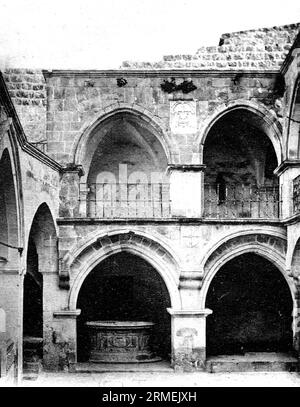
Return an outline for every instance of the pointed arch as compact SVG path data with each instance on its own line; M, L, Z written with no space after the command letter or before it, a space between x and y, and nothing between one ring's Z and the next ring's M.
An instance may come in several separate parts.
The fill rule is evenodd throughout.
M93 151L100 140L97 137L93 139L93 137L99 126L106 124L106 128L105 132L108 133L110 129L109 125L109 121L114 118L125 114L130 116L139 122L139 124L153 134L162 147L167 160L169 163L170 161L172 149L172 143L162 122L148 110L136 104L117 103L109 106L104 109L98 114L92 118L89 122L85 124L81 130L81 134L77 142L74 146L72 154L74 163L82 165L86 172L89 168L91 156L88 151Z
M224 105L223 105L216 109L213 115L208 118L203 125L203 131L199 134L198 143L200 149L200 153L202 153L204 144L209 133L213 126L223 117L229 113L235 111L246 112L250 112L254 115L253 118L256 118L257 124L261 129L269 138L274 148L279 166L282 160L282 127L275 115L272 111L260 103L251 101L238 100Z
M180 271L178 263L169 251L161 244L153 238L152 239L143 234L136 231L129 230L121 232L119 231L102 234L83 244L64 260L68 263L70 274L71 286L69 298L69 310L75 310L79 292L84 280L93 269L105 259L116 253L123 252L127 252L135 255L143 259L154 267L154 268L161 276L166 286L169 293L172 306L178 309L182 307L178 288Z
M19 192L20 188L20 181L18 168L16 166L18 162L16 164L13 153L13 149L7 139L7 144L2 152L0 160L0 237L0 241L7 246L1 245L0 250L1 256L8 262L10 262L10 268L13 262L15 266L17 266L15 252L16 248L21 247L22 235L22 218L20 215L21 209L21 205Z
M28 239L28 246L27 253L30 248L29 247L30 242L34 243L39 259L39 270L41 272L57 268L57 227L50 209L47 203L43 202L38 207L33 218L29 232Z
M203 268L204 275L200 298L200 303L201 307L205 308L206 299L209 288L214 277L223 265L229 261L242 254L249 253L253 253L257 254L271 262L282 274L289 288L293 304L293 332L296 332L297 303L296 298L296 294L297 290L292 277L286 273L285 264L286 240L279 236L270 235L263 233L251 233L249 234L237 235L215 245L213 250L206 259Z
M291 352L297 345L295 300L282 270L283 261L279 269L279 259L272 255L268 256L268 250L261 245L251 249L243 245L240 250L236 251L234 256L228 256L211 281L207 295L205 305L213 311L212 316L207 322L207 350L209 355L216 354L259 351L266 352L274 351Z

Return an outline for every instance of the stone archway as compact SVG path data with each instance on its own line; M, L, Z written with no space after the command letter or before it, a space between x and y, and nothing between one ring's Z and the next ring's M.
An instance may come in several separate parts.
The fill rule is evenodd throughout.
M245 354L251 352L280 352L288 353L292 351L293 347L292 314L293 308L293 300L289 288L280 272L272 263L256 253L245 253L235 257L222 266L211 282L206 299L206 306L214 311L207 321L207 356L230 354Z
M221 106L214 111L213 115L209 117L203 125L203 130L199 135L198 142L201 152L203 151L203 147L209 133L215 124L222 118L228 114L236 111L240 113L247 112L252 113L254 116L257 124L268 137L270 140L276 153L278 165L282 162L282 143L281 141L282 127L274 114L262 104L257 102L241 100L237 100L226 105Z
M77 303L77 307L81 312L77 319L77 362L85 362L89 360L90 352L89 330L86 324L92 321L114 322L123 323L128 321L139 324L144 322L154 324L151 329L151 335L149 339L149 346L151 351L144 356L151 356L151 359L159 357L165 360L170 359L171 347L171 325L170 316L166 309L171 306L170 297L166 285L157 271L147 262L140 257L125 250L110 255L93 269L84 280L79 292ZM131 337L132 333L125 333L123 339L129 340L130 345L124 344L124 352L132 348ZM107 351L104 345L102 350ZM137 336L133 337L135 343Z
M18 176L19 172L13 146L9 144L9 140L5 137L1 141L5 147L0 156L0 269L1 273L0 280L0 307L4 309L6 313L7 331L13 341L18 341L21 334L20 327L21 325L22 311L20 304L22 285L23 282L20 276L20 256L23 250L22 245L22 224L20 217L21 197L18 195L20 183ZM18 352L22 353L22 348L19 344Z
M0 305L4 310L6 314L6 331L9 337L15 342L17 350L18 357L17 357L18 371L22 372L22 313L23 315L22 300L23 281L22 270L23 263L22 256L24 247L24 216L23 199L22 182L19 151L19 137L16 132L15 124L11 118L7 116L5 109L1 109L0 140L0 243L0 267L1 271L0 296Z
M261 110L249 104L234 104L217 113L206 128L201 140L201 149L203 149L203 163L206 167L204 177L204 216L212 218L278 218L280 214L280 203L278 179L273 172L282 161L282 150L279 129L273 116L263 114Z
M45 341L44 328L48 321L47 303L53 294L49 290L49 282L57 271L57 237L55 224L50 209L46 203L42 203L37 209L32 221L28 239L26 262L26 273L24 278L23 301L23 328L24 360L24 368L29 367L28 363L38 371L39 365L43 358L43 345Z
M112 128L111 124L116 119L124 117L128 117L134 125L134 122L138 123L144 131L153 134L156 141L162 146L167 162L172 162L171 157L174 152L174 147L171 140L168 135L163 126L153 114L142 107L135 104L118 103L108 107L90 121L81 131L81 136L74 147L73 154L73 160L75 164L82 165L85 171L85 175L82 177L85 182L89 170L93 154L92 154L102 138L105 138ZM103 128L102 134L98 134L100 128ZM134 133L138 133L133 129ZM131 129L133 127L131 123Z
M0 240L2 244L0 246L0 257L2 258L1 262L4 266L5 264L9 265L9 268L18 267L17 257L14 252L15 250L19 245L19 237L18 210L18 206L16 196L16 191L13 173L12 163L8 149L5 149L0 160Z
M204 276L201 297L201 304L212 309L214 315L208 323L207 330L208 353L220 352L263 351L290 351L295 348L296 322L296 292L294 283L285 271L285 259L286 243L281 237L253 233L252 235L237 236L217 245L207 258L204 267ZM228 331L228 343L232 345L232 349L218 347L221 342L220 337L215 341L211 340L212 331L218 330L217 326L224 331ZM251 318L241 311L243 301L249 303L248 312L253 308L253 314ZM258 329L264 329L266 333L265 342L258 340ZM255 320L257 324L247 324L247 318ZM268 320L273 321L273 329L268 326ZM222 314L223 310L227 310L229 318ZM234 337L239 338L240 342L234 340ZM274 308L275 314L269 310ZM271 316L267 317L268 309ZM236 322L234 328L232 320ZM253 327L257 327L256 334ZM256 291L258 298L254 297ZM281 330L285 331L281 336Z
M213 278L220 268L228 261L238 255L251 252L256 253L264 257L276 266L282 274L286 281L295 301L295 288L293 280L285 271L285 258L287 247L286 239L279 233L275 233L255 230L253 231L245 232L241 234L237 233L229 237L218 242L213 246L204 259L202 267L204 273L201 291L200 302L202 308L204 309L207 292L210 284Z
M65 272L69 274L70 281L69 310L76 310L76 306L79 290L84 280L94 267L100 263L107 257L122 251L126 251L142 258L153 266L161 276L169 292L172 306L177 309L181 307L181 302L178 289L180 270L176 254L163 243L162 239L151 237L147 234L139 231L125 229L120 231L105 232L98 235L88 238L72 251L64 258L63 265Z
M149 112L136 105L117 104L105 109L100 116L95 117L92 123L84 128L82 133L73 152L74 156L74 163L82 167L84 171L80 175L79 187L80 203L80 212L89 217L109 218L164 217L169 216L170 207L169 188L169 176L166 171L174 151L171 140L157 119Z
M80 291L92 272L101 269L101 265L106 264L109 258L112 259L116 256L120 256L127 255L132 258L138 259L139 264L144 268L148 268L153 276L152 283L166 288L163 289L165 301L163 307L168 304L175 309L181 309L181 301L178 287L180 270L176 255L173 256L172 250L167 247L162 239L154 237L140 231L135 231L126 229L113 232L106 232L96 236L89 237L77 247L72 250L64 260L64 269L68 271L70 282L69 305L67 314L70 315L78 316L80 312L77 308L78 300ZM76 339L74 336L74 352L77 353L77 346ZM165 320L169 320L169 316L164 308ZM145 284L145 272L142 279L142 284ZM76 336L75 324L72 330ZM97 273L101 277L102 273ZM76 354L74 358L76 361Z

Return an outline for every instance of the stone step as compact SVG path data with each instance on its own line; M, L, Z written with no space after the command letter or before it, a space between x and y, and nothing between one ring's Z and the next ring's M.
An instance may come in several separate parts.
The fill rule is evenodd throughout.
M233 356L224 355L208 358L206 364L207 372L215 373L242 372L278 372L282 371L295 372L299 370L299 362L296 357L287 354L267 353L249 353L244 355L231 355Z
M23 380L37 380L39 375L37 373L27 372L28 373L24 372L23 373Z
M24 361L23 366L23 373L25 374L30 373L34 373L38 374L41 370L41 365L40 361Z

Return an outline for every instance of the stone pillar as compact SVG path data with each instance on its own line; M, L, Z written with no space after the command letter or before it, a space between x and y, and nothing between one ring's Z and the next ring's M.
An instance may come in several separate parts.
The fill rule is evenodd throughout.
M55 371L59 370L68 371L72 371L74 365L77 361L76 344L76 319L78 315L80 315L81 310L61 310L53 312L53 321L51 327L47 332L47 337L43 339L45 340L44 349L44 365L46 369Z
M279 181L281 205L281 218L288 218L294 215L293 208L293 181L300 173L300 160L294 160L292 161L286 160L278 167L275 169L274 173L279 176Z
M205 166L199 164L191 165L175 164L177 165L170 164L167 171L169 175L170 189L171 215L175 217L179 216L195 218L198 218L202 216L203 208L203 182L204 178L203 173Z
M200 299L200 291L202 284L203 275L199 270L194 271L190 270L191 271L182 270L180 274L179 289L181 298L182 308L186 310L191 308L192 310L197 309Z
M176 370L183 371L205 370L206 354L206 317L213 312L209 309L195 310L177 310L170 308L167 309L171 316L171 330L172 352L172 365Z
M84 175L82 167L79 165L68 165L64 170L60 183L60 187L59 200L60 204L59 209L59 217L76 217L81 216L81 198L84 198L86 188L85 184L80 184L80 178ZM81 197L81 188L83 185L83 197ZM86 209L83 212L86 217ZM85 209L86 207L86 200L82 199L85 201Z

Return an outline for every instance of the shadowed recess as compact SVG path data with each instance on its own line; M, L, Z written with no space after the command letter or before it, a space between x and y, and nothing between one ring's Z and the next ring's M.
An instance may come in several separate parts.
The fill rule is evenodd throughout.
M206 307L213 310L213 314L207 318L207 349L208 355L232 354L242 354L246 352L269 352L290 351L292 347L293 336L292 331L292 315L293 303L289 288L284 278L280 272L272 263L260 256L251 253L241 255L227 262L218 272L212 281L207 296Z
M164 358L168 358L170 351L170 317L166 309L170 304L169 294L163 280L153 267L145 261L137 256L124 252L122 252L109 257L99 264L87 277L82 286L78 297L77 308L82 309L77 321L77 349L78 361L88 361L90 347L87 329L84 324L88 321L103 320L126 321L147 321L156 323L151 340L151 346L155 353Z

